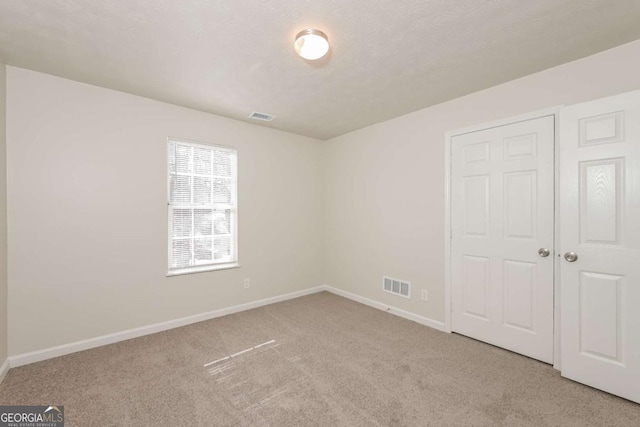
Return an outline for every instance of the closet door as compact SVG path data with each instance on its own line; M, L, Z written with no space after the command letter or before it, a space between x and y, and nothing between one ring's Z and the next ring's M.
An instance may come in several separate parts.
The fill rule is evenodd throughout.
M451 324L454 331L549 363L553 362L553 293L554 143L554 117L549 116L456 136L451 139L451 227L451 293L452 301Z
M560 124L560 225L561 315L561 359L563 376L640 403L640 90L626 94L568 107L562 110Z

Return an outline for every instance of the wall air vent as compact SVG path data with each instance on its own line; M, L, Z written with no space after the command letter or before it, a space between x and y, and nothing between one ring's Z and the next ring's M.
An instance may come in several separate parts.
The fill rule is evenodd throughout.
M388 277L383 277L383 291L394 294L410 299L411 297L411 283L397 279L392 278Z
M275 117L275 116L263 113L257 112L253 111L249 117L250 118L255 119L263 121L272 121Z

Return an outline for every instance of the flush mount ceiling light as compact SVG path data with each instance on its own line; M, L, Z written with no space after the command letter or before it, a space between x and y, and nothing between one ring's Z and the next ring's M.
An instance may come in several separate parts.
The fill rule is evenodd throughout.
M296 34L294 46L295 50L303 59L314 60L321 58L328 52L329 48L328 37L321 31L314 29L306 29Z

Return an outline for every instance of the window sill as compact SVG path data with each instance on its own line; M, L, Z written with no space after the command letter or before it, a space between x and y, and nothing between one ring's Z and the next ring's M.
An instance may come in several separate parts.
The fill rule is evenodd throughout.
M191 274L206 272L238 268L241 267L239 263L232 263L228 264L214 265L210 265L199 267L195 267L182 269L178 270L170 271L166 274L166 277L170 277Z

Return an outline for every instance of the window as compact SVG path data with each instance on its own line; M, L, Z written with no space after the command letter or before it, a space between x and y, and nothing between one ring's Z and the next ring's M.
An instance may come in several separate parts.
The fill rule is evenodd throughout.
M173 139L168 139L168 248L169 260L168 265L169 275L182 274L237 266L237 153L234 149Z

